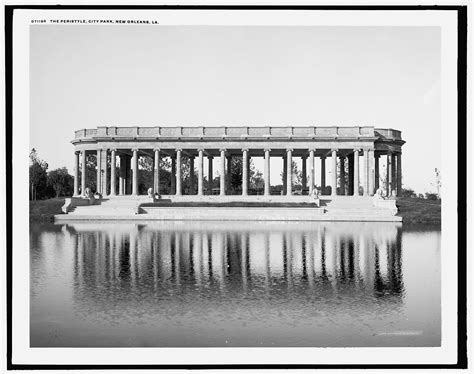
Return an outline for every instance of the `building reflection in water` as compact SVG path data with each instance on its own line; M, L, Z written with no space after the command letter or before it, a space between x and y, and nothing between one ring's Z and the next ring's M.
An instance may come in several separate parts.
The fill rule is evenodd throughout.
M404 293L402 269L401 226L393 223L361 224L348 223L328 224L260 224L255 227L246 223L181 224L173 223L126 224L102 224L98 227L87 223L64 226L74 244L74 298L110 298L119 303L121 298L143 300L153 294L155 299L161 295L187 295L194 298L265 297L284 297L289 294L293 299L310 295L322 296L362 296L360 300L371 298L397 303L402 300Z

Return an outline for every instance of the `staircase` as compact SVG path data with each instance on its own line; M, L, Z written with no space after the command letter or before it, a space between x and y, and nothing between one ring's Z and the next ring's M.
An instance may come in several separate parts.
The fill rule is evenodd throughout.
M74 206L70 206L68 214L55 216L59 220L98 220L133 219L140 220L153 219L176 220L234 220L279 220L296 221L300 220L317 221L383 221L400 222L402 217L396 216L395 200L385 200L374 203L374 198L365 196L356 197L352 196L322 196L319 208L308 203L308 196L293 196L289 199L283 196L263 198L259 196L246 197L244 200L251 202L264 202L265 198L277 204L266 206L218 206L183 206L184 203L196 200L196 197L191 196L184 198L166 197L158 202L152 203L153 199L147 196L115 196L105 198L93 205L81 205L84 201L75 202ZM278 206L278 200L305 203L310 206L288 207ZM217 195L200 200L211 202L221 200Z
M392 217L393 213L389 209L377 207L374 206L372 197L362 196L358 197L348 196L337 196L329 200L323 200L322 205L326 210L326 214L327 218L338 217L338 220L344 219L351 220L355 220L359 219L366 220L372 217Z
M91 216L95 218L121 216L133 216L137 214L139 205L145 202L149 202L150 198L143 196L132 197L130 196L117 196L115 197L105 198L97 205L81 206L76 206L70 210L69 215L74 216Z

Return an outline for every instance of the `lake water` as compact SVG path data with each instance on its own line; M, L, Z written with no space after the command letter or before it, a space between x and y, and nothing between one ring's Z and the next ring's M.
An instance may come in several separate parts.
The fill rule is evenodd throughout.
M30 341L31 347L186 347L250 346L261 347L293 346L320 347L369 346L441 346L440 263L440 230L408 230L395 223L327 223L189 222L105 223L91 222L58 225L33 223L30 228Z

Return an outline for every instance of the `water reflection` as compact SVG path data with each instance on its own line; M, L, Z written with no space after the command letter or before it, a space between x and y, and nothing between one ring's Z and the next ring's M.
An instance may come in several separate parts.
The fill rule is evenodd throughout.
M420 271L408 236L403 240L402 225L391 223L297 223L151 222L143 223L80 223L49 227L31 227L31 336L32 346L295 346L440 345L439 267L437 251L423 254L427 266ZM385 332L413 329L423 330L421 336L399 335L394 338ZM425 290L414 280L414 268L434 287ZM431 310L432 318L419 315L418 310ZM93 341L83 338L84 330L94 337ZM430 298L425 298L419 292L425 292Z
M397 304L402 297L404 289L401 260L401 227L394 225L377 225L372 229L367 226L364 232L351 229L352 225L342 223L328 228L324 225L291 227L278 231L270 225L256 231L244 230L226 225L213 226L212 231L197 225L193 227L176 227L158 224L140 225L101 225L99 231L95 226L86 224L66 225L66 230L74 244L74 280L76 297L99 298L103 301L104 293L97 293L97 288L111 289L110 297L116 298L116 287L132 292L165 292L171 289L175 292L196 294L202 297L213 297L230 292L236 295L246 295L256 289L264 289L266 294L281 294L290 293L303 296L310 290L317 289L326 293L344 294L369 293L378 298L386 298ZM199 292L202 288L213 292Z

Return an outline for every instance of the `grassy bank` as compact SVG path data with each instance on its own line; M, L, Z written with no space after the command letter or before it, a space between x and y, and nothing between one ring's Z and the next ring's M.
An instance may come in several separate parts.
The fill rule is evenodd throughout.
M64 198L54 198L52 199L32 201L29 202L30 214L30 222L46 223L54 221L54 214L61 214L61 208L64 204L65 200Z
M441 201L437 201L415 198L402 198L397 200L397 204L399 211L398 215L403 217L403 225L422 225L441 226Z

